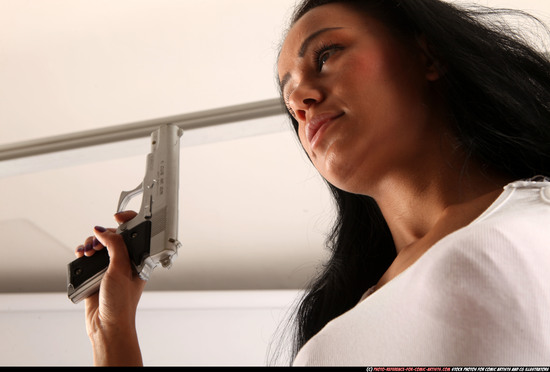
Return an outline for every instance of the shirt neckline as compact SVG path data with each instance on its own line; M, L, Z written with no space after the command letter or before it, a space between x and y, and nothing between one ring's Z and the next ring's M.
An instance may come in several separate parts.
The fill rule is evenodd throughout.
M509 200L515 192L516 190L524 188L541 188L550 186L550 178L543 176L537 176L530 179L514 181L503 187L503 190L497 198L484 212L468 224L452 233L452 234L477 223L487 218L493 214ZM431 248L427 251L412 264L383 286L380 289L399 277L406 272L419 261L421 260L423 256L431 250ZM365 291L358 303L361 303L373 293L377 291L375 284ZM433 245L438 245L439 241ZM445 236L440 241L446 238Z

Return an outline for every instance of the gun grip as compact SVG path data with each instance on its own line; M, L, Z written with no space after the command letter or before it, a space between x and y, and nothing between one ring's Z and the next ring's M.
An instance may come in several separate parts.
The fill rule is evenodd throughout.
M68 279L69 297L89 280L106 269L109 264L109 258L107 250L103 249L95 253L93 256L89 257L83 256L69 263L68 268Z
M134 269L139 268L145 259L149 256L150 252L151 233L152 223L149 219L148 219L131 229L120 232L128 249L130 260Z
M110 261L107 249L102 249L90 257L83 256L75 260L68 264L68 295L71 300L76 303L94 293L99 289L99 285L104 273L108 266ZM120 233L127 247L131 264L134 272L138 273L137 269L150 254L151 229L152 225L151 220L146 220L133 228Z

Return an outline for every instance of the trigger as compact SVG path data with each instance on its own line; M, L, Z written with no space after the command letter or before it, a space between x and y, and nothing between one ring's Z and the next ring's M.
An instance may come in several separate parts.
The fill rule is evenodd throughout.
M120 212L124 211L128 203L131 199L137 195L141 194L143 191L143 181L141 184L134 189L130 191L125 191L121 192L117 209L117 213Z

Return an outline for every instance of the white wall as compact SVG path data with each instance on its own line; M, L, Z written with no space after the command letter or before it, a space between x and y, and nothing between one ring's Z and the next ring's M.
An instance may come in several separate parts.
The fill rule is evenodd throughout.
M260 366L268 364L268 351L271 344L278 345L274 336L280 323L285 319L288 310L299 294L295 291L215 291L197 292L144 292L138 311L137 324L144 364L151 366ZM84 303L73 305L63 293L43 293L39 294L0 294L0 366L87 366L93 364L90 344L86 334L84 316Z

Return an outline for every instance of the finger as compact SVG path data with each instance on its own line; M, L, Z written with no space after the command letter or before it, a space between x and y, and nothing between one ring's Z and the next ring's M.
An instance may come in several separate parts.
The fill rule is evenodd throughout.
M97 225L94 229L94 235L101 244L108 249L110 260L109 269L118 270L122 268L129 271L131 274L131 269L128 251L121 235L116 233L111 229L106 229Z
M99 251L105 248L105 247L94 235L92 243L92 247L95 251ZM112 228L110 228L106 229L114 233L116 232L116 229Z
M124 223L134 218L138 214L134 211L122 211L115 214L114 217L117 223L120 224Z
M83 256L84 256L84 245L80 245L76 248L75 253L76 257L79 258Z
M96 251L98 251L105 248L104 247L103 244L100 243L98 239L94 236L92 244L92 248Z
M75 251L75 255L78 259L83 256L91 256L97 251L101 250L105 248L103 244L94 236L91 236L86 239L84 243L76 247ZM108 230L115 232L115 229L112 228Z
M93 248L93 237L89 237L85 240L84 244L79 245L75 250L75 254L77 258L79 258L85 255L90 255L89 252L94 249Z
M84 247L83 251L84 255L88 257L93 255L95 252L95 250L93 248L93 241L94 237L92 235L85 240Z

